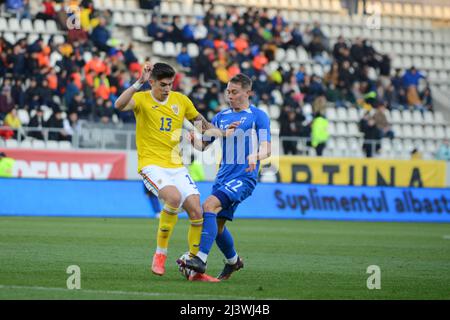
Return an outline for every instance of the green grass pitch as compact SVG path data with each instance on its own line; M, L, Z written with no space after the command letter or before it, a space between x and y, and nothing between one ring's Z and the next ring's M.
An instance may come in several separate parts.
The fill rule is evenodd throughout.
M230 280L219 283L188 282L179 275L175 261L187 248L187 219L179 220L173 235L169 252L166 275L158 277L151 274L149 267L154 249L157 219L0 217L0 299L187 299L191 300L224 299L450 299L450 224L406 223L390 223L288 220L236 220L228 225L235 238L236 248L245 261L245 268L233 275ZM81 290L68 290L65 283L70 275L65 272L69 265L78 265L81 270ZM366 284L369 275L366 268L375 264L381 268L381 289L368 290ZM215 245L209 259L208 274L217 275L223 266L222 257Z

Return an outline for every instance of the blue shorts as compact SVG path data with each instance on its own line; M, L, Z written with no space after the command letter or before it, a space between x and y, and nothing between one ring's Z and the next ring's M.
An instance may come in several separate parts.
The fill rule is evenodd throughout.
M212 190L212 195L216 196L221 202L222 210L218 213L217 217L232 221L233 219L234 213L240 203L244 200L251 195L256 185L253 181L249 181L247 178L242 179L236 178L229 181L214 184Z

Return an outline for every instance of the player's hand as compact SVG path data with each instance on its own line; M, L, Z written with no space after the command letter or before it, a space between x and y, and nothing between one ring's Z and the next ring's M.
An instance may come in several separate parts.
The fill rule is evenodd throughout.
M236 128L239 126L240 122L241 121L236 121L232 123L227 127L227 129L225 131L225 137L228 137L234 134Z
M194 145L195 139L195 132L193 131L189 131L186 136L188 143L189 141L191 145Z
M146 63L143 68L143 70L141 76L138 80L142 84L149 81L152 73L153 67L154 66L150 63Z
M247 158L249 165L248 169L247 167L245 171L246 172L251 172L255 170L256 169L257 161L258 158L257 154L250 154Z

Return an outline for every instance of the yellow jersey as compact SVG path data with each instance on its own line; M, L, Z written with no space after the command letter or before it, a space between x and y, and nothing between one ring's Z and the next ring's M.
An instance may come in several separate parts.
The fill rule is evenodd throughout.
M178 92L171 91L167 99L163 102L157 100L152 96L151 91L142 91L134 94L132 98L135 101L134 112L136 120L136 142L138 157L138 173L144 167L150 165L156 165L165 168L178 168L183 166L179 148L182 127L184 118L190 120L196 118L199 114L192 102L188 97Z

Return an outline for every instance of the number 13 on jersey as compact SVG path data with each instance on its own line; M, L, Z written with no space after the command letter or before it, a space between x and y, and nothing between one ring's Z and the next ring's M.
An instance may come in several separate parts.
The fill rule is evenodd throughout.
M160 131L169 131L171 130L172 120L171 118L167 118L161 117L161 124Z

